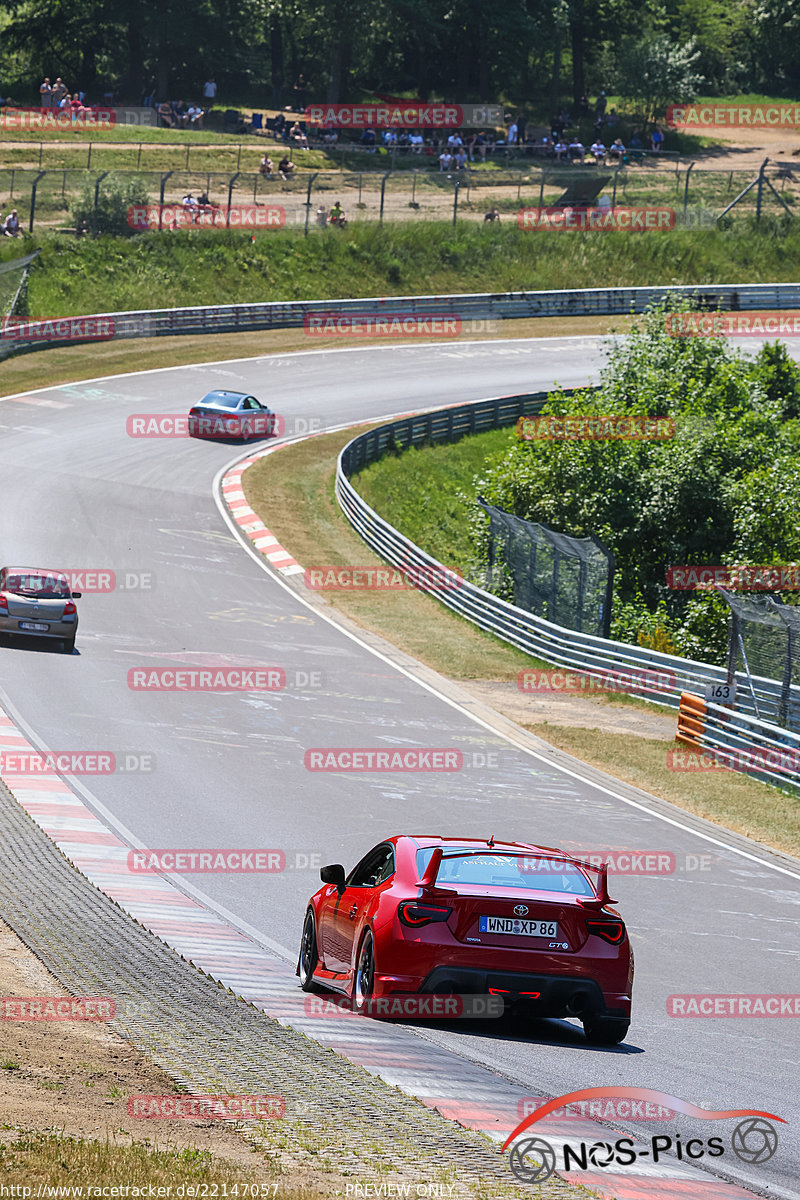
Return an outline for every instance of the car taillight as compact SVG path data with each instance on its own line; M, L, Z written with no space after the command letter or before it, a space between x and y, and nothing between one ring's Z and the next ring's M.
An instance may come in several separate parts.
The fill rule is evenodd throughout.
M410 927L420 927L435 922L445 922L452 911L450 907L413 901L404 901L398 907L398 915L401 922Z
M64 609L64 615L75 615L77 611L76 606L72 600L66 602Z
M8 609L8 604L6 596L4 594L0 594L0 611L5 612L7 615Z
M587 920L586 924L588 932L596 935L613 945L617 945L621 943L625 934L625 928L622 920Z

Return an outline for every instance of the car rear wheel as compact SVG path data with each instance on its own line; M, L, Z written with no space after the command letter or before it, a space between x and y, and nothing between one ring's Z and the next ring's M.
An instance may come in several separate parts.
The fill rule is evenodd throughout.
M302 931L299 959L299 975L301 989L307 992L314 991L316 986L312 977L319 961L314 914L308 910Z
M358 953L352 991L352 1006L355 1012L363 1013L368 1006L374 990L375 960L373 934L368 930L363 937Z
M630 1022L623 1019L596 1017L587 1017L582 1020L587 1041L596 1045L615 1045L623 1042L629 1030Z

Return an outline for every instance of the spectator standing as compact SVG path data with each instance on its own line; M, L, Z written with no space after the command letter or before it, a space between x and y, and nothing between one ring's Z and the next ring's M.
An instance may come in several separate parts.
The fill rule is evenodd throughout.
M300 113L304 112L306 105L306 99L307 85L303 74L301 72L293 86L295 111Z
M210 75L208 79L203 86L204 110L207 116L210 109L215 103L217 95L217 86L214 75Z
M510 146L514 146L518 143L519 128L515 119L508 128L507 143Z
M607 99L605 91L601 90L596 103L596 116L600 118L604 118L607 105Z
M67 87L62 83L61 77L57 77L55 83L52 88L51 99L52 106L57 107L61 107L61 101L67 93Z
M52 104L52 89L49 77L45 77L39 88L40 98L40 107L45 108L50 108Z

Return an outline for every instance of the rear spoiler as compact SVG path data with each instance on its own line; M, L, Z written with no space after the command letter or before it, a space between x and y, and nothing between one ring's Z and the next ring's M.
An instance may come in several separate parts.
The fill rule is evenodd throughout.
M593 899L579 898L580 904L603 907L607 904L617 903L608 894L608 863L604 863L599 866L574 858L569 854L548 851L546 857L563 861L568 864L577 866L584 870L595 872L598 877L595 887L596 895ZM456 850L444 852L441 847L436 847L421 877L416 885L426 891L435 889L439 870L443 859L467 857L487 853L481 847L468 850ZM544 857L544 854L536 855L528 851L511 851L498 849L496 853L510 857L527 858Z

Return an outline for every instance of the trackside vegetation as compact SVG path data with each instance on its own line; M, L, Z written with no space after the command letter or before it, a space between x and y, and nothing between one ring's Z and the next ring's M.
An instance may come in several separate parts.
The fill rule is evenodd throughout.
M707 661L724 662L727 639L727 607L715 593L671 590L666 569L689 564L764 564L800 562L800 372L781 343L769 344L753 356L734 349L721 337L674 336L667 332L667 313L652 311L628 337L612 344L598 391L552 392L542 412L559 416L648 415L667 419L675 434L662 440L522 440L512 431L475 436L456 446L425 447L370 466L359 476L359 487L373 506L431 553L474 574L487 563L488 523L476 501L478 496L517 515L579 538L595 534L615 553L616 565L612 637ZM449 530L461 523L462 534L447 547L440 526L431 540L430 516L440 510ZM481 456L484 462L472 476L454 474L452 460Z
M312 230L307 239L300 228L251 234L237 231L206 230L76 238L53 233L9 243L0 249L0 262L42 248L29 277L28 314L55 316L176 306L369 296L671 284L703 284L794 281L800 253L800 224L763 217L759 227L746 220L729 229L640 233L524 232L510 216L500 224L479 222L453 227L445 222L364 224L354 221L345 229ZM116 220L121 198L109 199L109 219Z

